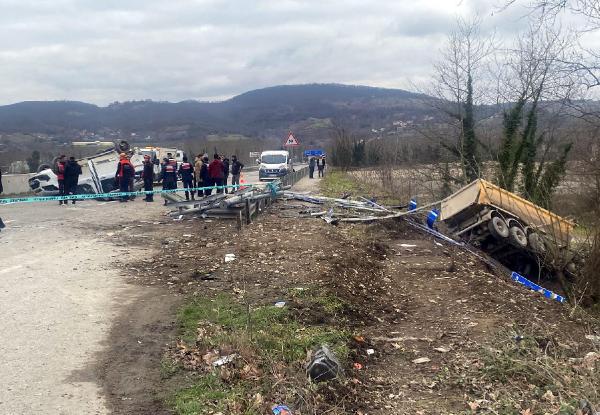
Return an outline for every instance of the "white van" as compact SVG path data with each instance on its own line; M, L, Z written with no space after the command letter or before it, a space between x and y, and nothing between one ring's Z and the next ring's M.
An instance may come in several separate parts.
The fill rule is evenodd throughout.
M259 181L276 179L287 175L291 170L289 152L287 151L263 151L260 156Z

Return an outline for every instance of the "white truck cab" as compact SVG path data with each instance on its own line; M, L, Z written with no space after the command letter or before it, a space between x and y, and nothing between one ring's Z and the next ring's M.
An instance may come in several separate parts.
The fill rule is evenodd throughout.
M289 152L280 150L281 151L263 151L260 156L259 177L259 181L268 180L273 180L287 175L291 170Z

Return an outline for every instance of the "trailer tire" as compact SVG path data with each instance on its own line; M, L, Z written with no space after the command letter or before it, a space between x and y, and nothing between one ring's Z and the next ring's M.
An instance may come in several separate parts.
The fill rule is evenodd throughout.
M528 239L529 245L532 250L536 253L539 254L544 254L546 251L546 247L542 238L539 234L533 232L529 234Z
M512 244L517 247L522 248L526 248L528 243L527 235L525 233L519 226L511 226L509 229L509 238Z
M493 216L488 223L488 228L490 232L495 238L500 240L509 237L509 229L507 224L501 217L497 216Z
M574 262L570 262L565 266L565 270L569 275L574 276L576 276L578 271L578 267L577 266Z

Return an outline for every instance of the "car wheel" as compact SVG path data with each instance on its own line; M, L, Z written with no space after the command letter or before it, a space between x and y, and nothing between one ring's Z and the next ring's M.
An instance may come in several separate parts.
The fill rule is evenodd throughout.
M501 218L497 216L493 216L488 223L488 228L491 234L497 239L503 239L509 237L509 228L506 222Z

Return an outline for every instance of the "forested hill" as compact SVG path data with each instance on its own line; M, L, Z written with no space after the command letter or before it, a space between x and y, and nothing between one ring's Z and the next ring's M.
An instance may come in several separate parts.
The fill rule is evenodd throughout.
M356 129L368 129L391 124L395 120L417 120L426 116L431 110L423 104L425 96L402 90L332 84L309 84L271 87L247 92L222 102L212 102L185 101L176 103L149 101L135 101L111 104L105 107L74 101L32 101L0 106L0 133L42 133L53 134L76 130L97 131L102 128L143 133L161 131L174 127L188 131L190 135L221 133L237 133L252 136L260 136L272 131L289 128L293 124L307 121L318 122L336 120Z

